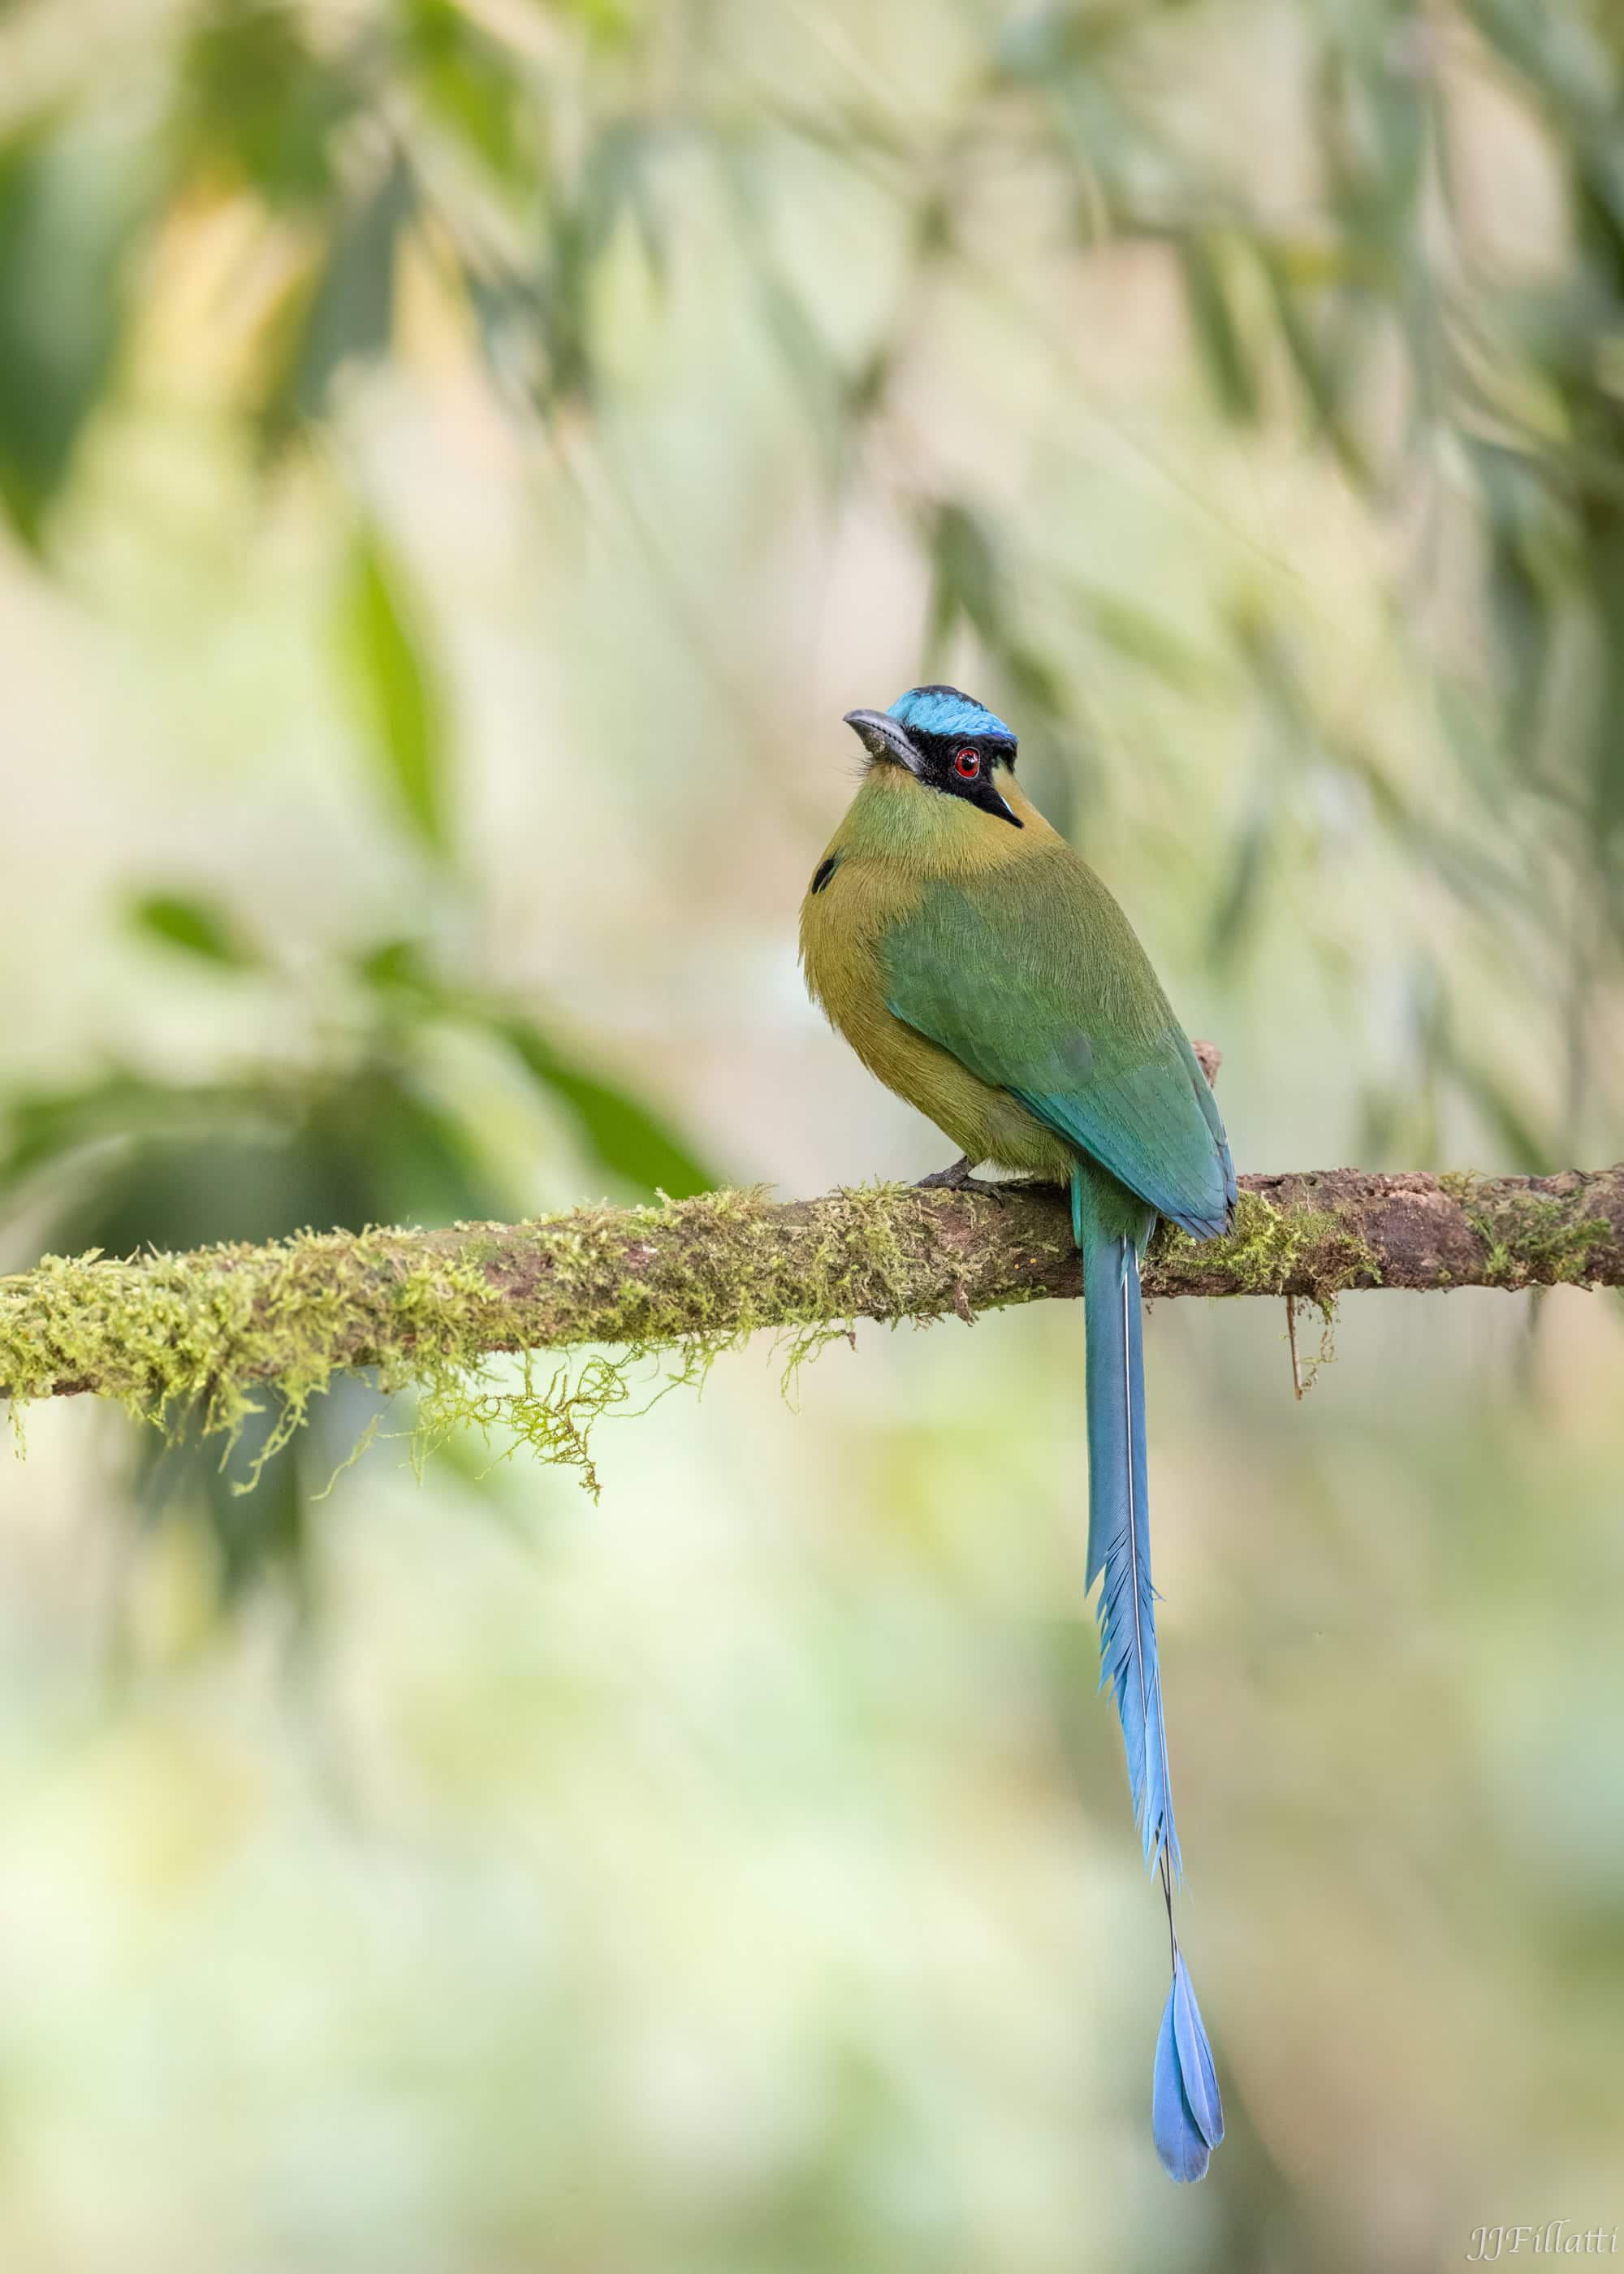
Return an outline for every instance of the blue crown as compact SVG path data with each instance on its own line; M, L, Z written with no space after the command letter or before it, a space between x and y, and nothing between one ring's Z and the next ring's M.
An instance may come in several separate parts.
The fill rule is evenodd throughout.
M911 689L891 706L888 715L906 727L915 727L927 734L944 736L995 737L1014 743L1017 738L1007 725L979 702L958 689L945 685L929 685Z

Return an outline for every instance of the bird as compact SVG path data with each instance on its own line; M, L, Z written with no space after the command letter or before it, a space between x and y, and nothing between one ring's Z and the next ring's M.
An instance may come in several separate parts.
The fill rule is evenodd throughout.
M962 1186L982 1163L1064 1186L1083 1272L1088 1495L1087 1589L1099 1578L1101 1683L1111 1687L1122 1725L1135 1819L1165 1903L1171 1978L1152 2067L1152 2132L1162 2165L1177 2181L1200 2180L1225 2128L1212 2051L1176 1931L1174 1889L1183 1872L1172 1807L1149 1550L1140 1262L1159 1217L1202 1239L1229 1228L1238 1197L1229 1148L1211 1087L1128 920L1103 883L1017 786L1018 737L998 715L958 688L931 683L912 688L883 712L859 708L845 714L865 753L861 784L811 877L801 914L801 957L810 995L873 1074L938 1126L962 1157L921 1183Z

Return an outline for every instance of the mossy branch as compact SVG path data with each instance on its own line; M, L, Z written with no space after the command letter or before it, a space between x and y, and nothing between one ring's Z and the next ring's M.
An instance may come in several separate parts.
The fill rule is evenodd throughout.
M0 1394L21 1404L48 1397L94 1392L159 1423L200 1402L210 1427L232 1430L265 1389L279 1395L289 1428L337 1373L375 1368L387 1386L419 1385L467 1417L466 1382L492 1354L605 1344L640 1353L677 1344L686 1369L762 1329L787 1334L796 1352L863 1319L916 1321L1079 1293L1079 1275L1062 1196L1048 1188L1014 1185L994 1192L881 1186L784 1204L758 1191L728 1191L651 1208L592 1208L525 1223L307 1235L267 1246L228 1246L123 1261L51 1258L0 1283ZM1296 1295L1327 1305L1348 1289L1624 1284L1624 1168L1538 1178L1371 1175L1351 1171L1247 1178L1234 1232L1201 1246L1164 1231L1148 1260L1149 1296ZM557 1452L557 1401L535 1405L551 1418L546 1449Z

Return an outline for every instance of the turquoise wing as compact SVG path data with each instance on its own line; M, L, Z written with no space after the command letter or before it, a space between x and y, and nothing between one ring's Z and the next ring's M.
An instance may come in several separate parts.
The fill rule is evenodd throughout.
M1094 874L1067 850L963 883L932 886L917 912L890 930L881 944L890 1010L988 1083L1002 1088L1154 1209L1199 1238L1226 1229L1237 1198L1232 1163L1214 1095L1126 918Z

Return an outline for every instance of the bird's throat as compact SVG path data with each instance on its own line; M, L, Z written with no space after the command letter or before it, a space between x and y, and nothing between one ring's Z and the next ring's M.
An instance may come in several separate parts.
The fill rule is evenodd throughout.
M997 789L1023 826L1019 829L966 800L945 794L921 781L901 766L881 761L869 769L830 849L861 858L880 860L918 876L964 877L996 869L1028 856L1053 833L1004 769L997 776Z

